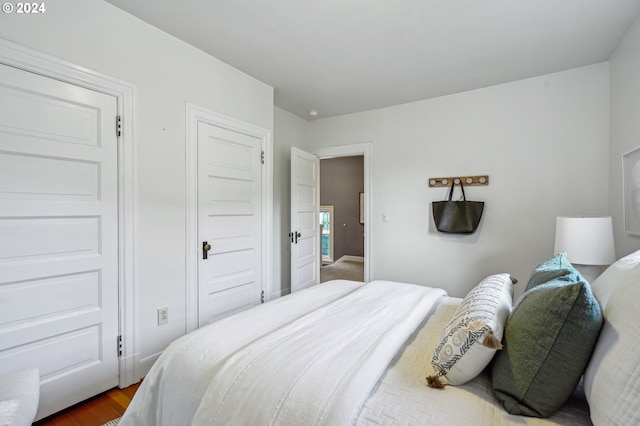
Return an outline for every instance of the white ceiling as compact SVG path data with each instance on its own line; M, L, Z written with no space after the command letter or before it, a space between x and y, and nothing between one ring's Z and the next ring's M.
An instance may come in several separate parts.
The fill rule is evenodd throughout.
M607 61L640 11L640 0L321 0L313 2L305 0L106 0L112 4L173 35L275 88L275 105L306 119L310 109L319 109L319 118L373 109L475 89L587 65Z

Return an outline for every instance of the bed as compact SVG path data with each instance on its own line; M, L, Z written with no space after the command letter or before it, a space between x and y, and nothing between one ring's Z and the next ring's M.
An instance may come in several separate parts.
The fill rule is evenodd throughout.
M635 304L640 295L640 251L618 261L589 285L560 253L533 270L524 293L514 304L509 274L495 274L482 280L463 298L450 298L443 289L389 281L358 282L334 280L269 302L218 321L179 338L168 347L147 374L121 421L120 426L145 425L584 425L640 424L639 398L640 324ZM563 323L555 329L549 324L559 307ZM567 319L581 309L587 313Z

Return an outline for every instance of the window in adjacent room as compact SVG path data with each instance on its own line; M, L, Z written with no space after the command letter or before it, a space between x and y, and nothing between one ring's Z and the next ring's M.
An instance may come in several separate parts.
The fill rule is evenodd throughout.
M321 240L321 245L322 263L333 263L333 227L334 205L321 205L320 210Z

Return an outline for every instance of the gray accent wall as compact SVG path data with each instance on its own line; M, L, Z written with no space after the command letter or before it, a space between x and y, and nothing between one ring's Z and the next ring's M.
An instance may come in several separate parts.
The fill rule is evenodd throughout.
M362 156L356 156L320 160L320 205L334 205L334 261L345 255L356 256L364 256L364 226L359 223L359 193L364 191L364 162Z

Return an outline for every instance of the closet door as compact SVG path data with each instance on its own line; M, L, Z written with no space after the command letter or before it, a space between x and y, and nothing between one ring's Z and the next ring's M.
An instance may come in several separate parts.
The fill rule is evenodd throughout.
M0 64L0 224L0 369L0 373L34 365L40 369L41 387L38 419L118 385L118 206L116 117L117 105L114 97Z
M232 313L260 303L262 287L262 162L262 142L260 138L200 121L197 128L198 134L198 233L200 245L198 265L199 319L199 327Z

